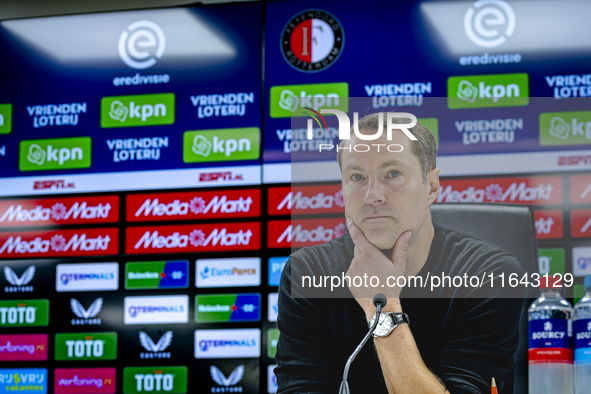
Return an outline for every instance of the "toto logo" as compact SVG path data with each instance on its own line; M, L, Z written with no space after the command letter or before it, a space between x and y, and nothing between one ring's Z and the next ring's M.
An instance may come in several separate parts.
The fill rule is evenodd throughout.
M503 0L481 0L475 2L467 11L464 18L464 28L468 37L472 42L481 47L490 48L496 47L506 42L507 38L511 37L514 32L516 23L515 15L511 6Z
M119 40L118 48L119 54L124 63L130 67L136 69L145 69L154 65L162 56L164 52L166 43L164 32L156 23L146 20L140 20L129 25L122 33ZM151 52L148 50L156 48Z

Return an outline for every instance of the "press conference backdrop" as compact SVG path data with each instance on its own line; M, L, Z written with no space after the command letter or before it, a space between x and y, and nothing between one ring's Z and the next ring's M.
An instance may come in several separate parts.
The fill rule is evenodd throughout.
M0 210L0 281L5 289L0 305L0 391L73 393L210 392L275 393L273 369L276 342L277 284L290 248L316 244L342 234L344 206L337 176L319 181L313 178L291 191L291 155L337 141L334 129L317 132L311 142L301 130L291 130L291 96L314 107L343 109L344 97L370 97L373 109L417 113L437 138L442 179L439 202L509 202L534 205L540 250L540 273L574 273L576 298L582 291L582 277L591 273L591 109L585 99L591 95L589 25L586 21L591 5L583 1L450 2L438 1L384 3L337 1L281 1L67 16L0 22ZM321 213L324 219L302 220L302 227L292 228L289 216ZM430 114L426 101L443 100L443 107ZM330 165L335 158L327 156L314 165ZM506 97L512 97L511 106L499 107ZM322 241L308 235L323 231Z

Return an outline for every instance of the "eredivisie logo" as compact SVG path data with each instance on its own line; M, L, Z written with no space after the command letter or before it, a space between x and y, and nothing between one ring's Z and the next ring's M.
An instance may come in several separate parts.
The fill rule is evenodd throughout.
M283 30L281 38L281 48L283 56L291 66L302 72L316 72L324 70L335 62L341 53L344 45L344 33L341 23L331 14L323 10L309 9L295 16L287 23Z

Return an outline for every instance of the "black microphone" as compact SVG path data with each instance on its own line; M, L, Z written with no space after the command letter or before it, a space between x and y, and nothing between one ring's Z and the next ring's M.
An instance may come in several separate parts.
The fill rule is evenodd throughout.
M339 394L350 394L349 386L347 381L348 377L349 370L352 363L365 344L368 340L370 336L376 328L379 321L379 317L381 310L387 303L387 297L383 293L379 293L374 296L373 301L374 306L376 306L376 313L374 317L374 322L372 326L368 332L360 343L348 359L344 369L343 380L340 386Z

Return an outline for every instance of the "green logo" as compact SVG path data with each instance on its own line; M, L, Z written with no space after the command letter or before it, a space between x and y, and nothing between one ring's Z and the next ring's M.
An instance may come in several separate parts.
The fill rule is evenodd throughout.
M591 111L574 111L572 112L563 112L541 113L539 117L539 139L540 145L545 146L570 145L587 145L591 144Z
M417 118L417 122L423 126L424 126L429 129L429 130L433 135L435 138L436 144L438 148L439 143L438 132L438 119L436 118Z
M497 107L518 106L524 106L529 104L529 85L528 74L522 73L515 74L502 74L463 76L452 77L448 78L448 107L451 109Z
M244 128L220 129L211 130L189 131L185 132L183 138L183 162L190 163L229 161L254 160L259 158L260 146L260 129L256 127Z
M126 263L125 270L125 288L129 290L152 289L188 288L188 261L155 261L153 262L134 262Z
M268 332L268 357L271 358L275 358L279 336L280 333L278 329L269 329Z
M187 367L170 367L130 367L124 368L124 373L123 393L130 394L150 392L183 393L187 393Z
M159 94L123 96L103 97L101 101L101 127L106 128L159 125L169 125L174 123L175 119L175 95L171 93Z
M34 171L64 169L68 169L89 168L91 164L91 137L80 137L78 138L44 139L40 140L24 140L20 142L19 165L20 171Z
M113 360L117 358L117 332L102 332L100 333L70 333L56 334L55 339L55 360Z
M565 275L565 254L564 249L560 248L555 248L551 249L538 249L538 257L539 271L540 275L548 274L551 275L557 274Z
M349 108L348 104L349 88L348 83L327 83L325 84L287 85L279 86L273 86L270 90L270 116L273 118L282 118L310 116L304 108L311 108L318 112L321 109L337 109L347 113Z
M49 308L49 300L42 299L40 300L26 300L4 301L0 301L0 327L16 327L39 326L48 326Z
M240 294L227 294L205 295L196 296L196 322L202 323L213 322L229 322L260 321L260 310L261 298L259 293L242 293Z
M0 104L0 134L7 134L11 132L12 122L12 104Z

